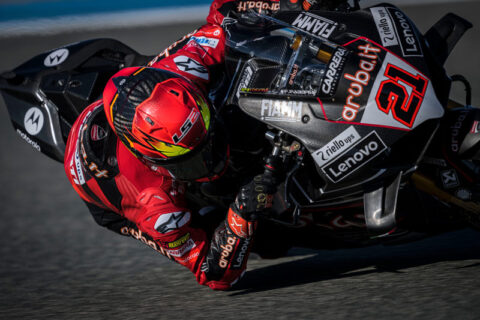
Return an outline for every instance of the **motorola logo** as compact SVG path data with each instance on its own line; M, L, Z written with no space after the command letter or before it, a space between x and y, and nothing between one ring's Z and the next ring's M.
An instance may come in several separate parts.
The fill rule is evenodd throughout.
M67 59L69 55L69 51L66 49L58 49L47 56L44 61L44 65L47 67L53 67L61 64Z
M39 108L33 107L32 106L27 112L24 119L24 123L25 129L30 135L34 136L38 134L41 130L43 127L44 122L44 118L43 114Z

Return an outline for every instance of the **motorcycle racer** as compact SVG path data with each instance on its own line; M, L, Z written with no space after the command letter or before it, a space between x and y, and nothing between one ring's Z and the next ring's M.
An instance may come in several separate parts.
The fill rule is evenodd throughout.
M70 182L87 205L97 223L122 235L134 237L193 272L198 282L213 289L227 290L243 275L257 225L256 217L272 205L272 198L276 188L274 178L260 174L241 188L225 216L224 212L219 225L206 218L215 211L210 205L195 211L189 205L186 189L189 184L217 180L228 170L230 150L221 121L216 121L213 110L207 98L213 79L213 69L224 62L225 36L222 24L229 14L243 14L251 10L272 14L281 9L280 1L236 1L214 0L205 26L181 39L160 54L145 67L125 68L113 76L106 85L102 99L87 107L74 124L70 133L65 154L65 169ZM288 9L293 8L297 1L288 0Z

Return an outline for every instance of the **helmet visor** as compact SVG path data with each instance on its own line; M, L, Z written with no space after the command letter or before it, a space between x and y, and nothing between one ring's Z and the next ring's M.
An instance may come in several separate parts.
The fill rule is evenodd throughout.
M228 140L226 132L217 121L214 126L210 131L203 144L202 144L187 154L170 160L160 159L155 159L143 156L144 160L152 164L160 166L168 170L175 179L189 181L212 178L222 173L227 165L228 155Z

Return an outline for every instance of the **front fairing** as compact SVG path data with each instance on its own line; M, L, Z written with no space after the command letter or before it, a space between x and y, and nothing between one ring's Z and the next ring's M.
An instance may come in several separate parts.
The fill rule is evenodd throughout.
M273 18L265 17L268 21L262 29L249 32L249 27L235 24L230 27L227 45L227 66L236 79L229 98L230 104L238 104L242 110L251 116L298 139L308 149L311 162L320 177L311 194L314 202L329 194L333 196L361 191L366 183L413 169L418 162L436 130L445 108L436 96L439 87L448 87L445 83L437 84L431 78L423 40L414 26L399 10L391 6L381 6L350 13L324 12L303 13L293 12L282 12ZM395 36L395 41L384 38L386 31L380 28L378 17L383 13L387 14Z

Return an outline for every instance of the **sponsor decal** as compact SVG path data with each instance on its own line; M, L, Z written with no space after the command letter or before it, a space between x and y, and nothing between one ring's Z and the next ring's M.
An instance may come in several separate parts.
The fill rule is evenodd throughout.
M379 73L376 77L368 98L366 106L362 116L361 123L384 126L408 131L430 119L436 119L442 117L445 111L438 99L431 83L426 76L400 58L391 53L387 53L380 69L383 73Z
M24 126L28 134L34 136L36 135L42 130L44 122L44 118L43 114L40 109L36 107L33 107L29 109L25 115L24 120Z
M297 17L292 24L292 26L296 27L314 35L320 36L320 37L328 39L336 29L338 24L333 21L320 16L315 15L311 13L300 13Z
M303 102L263 99L261 106L261 119L268 121L276 121L297 122L301 121L303 106Z
M88 130L88 125L85 124L91 113L89 113L85 118L85 119L82 130L80 142L80 151L82 155L84 165L90 170L95 177L100 178L109 178L109 171L104 169L103 169L94 162L90 162L87 154L84 147L84 141L83 139L84 135L84 131Z
M455 171L456 170L450 169L452 170L448 170L440 172L440 174L443 186L445 189L449 189L454 188L460 185L460 183L457 175Z
M188 133L193 127L199 118L200 114L201 113L193 109L192 110L188 117L185 121L180 128L180 132L175 133L172 137L172 139L175 145L177 145Z
M391 113L394 119L407 127L412 128L423 101L428 84L428 80L424 77L420 75L414 75L392 64L388 64L385 71L384 76L388 78L380 84L376 98L377 105L380 110L387 114ZM406 85L412 89L410 95L405 86Z
M76 175L74 176L73 174L71 175L77 178L77 181L74 180L75 183L79 185L81 185L85 184L85 180L82 166L78 149L78 147L75 151L74 158L71 160L75 162L75 171Z
M190 220L191 215L190 212L184 212L180 211L178 212L174 212L160 215L155 223L154 227L159 233L164 234L178 229L182 227L187 224Z
M478 121L474 121L471 129L470 132L471 133L475 134L480 132L480 122Z
M269 89L267 88L243 88L242 87L241 92L248 93L265 93L269 91Z
M464 189L460 189L455 192L456 197L457 197L463 200L471 200L472 196L472 192L470 190Z
M461 141L459 141L460 131L463 125L463 123L466 119L468 115L469 111L467 110L464 110L460 111L458 116L454 124L450 127L451 131L451 151L455 152L456 153L458 152L461 144Z
M353 173L365 165L383 152L387 147L375 131L374 131L351 148L322 168L322 170L332 182L337 183Z
M317 91L313 89L304 90L302 89L284 89L280 90L281 95L282 94L299 95L317 96L316 95Z
M167 250L167 251L171 256L176 257L181 257L191 250L196 247L195 242L191 239L189 239L181 248L177 249Z
M338 82L341 75L341 71L343 67L346 60L345 59L348 53L346 49L339 47L335 52L327 68L323 81L321 89L324 94L329 95L334 94Z
M145 234L145 235L139 230L135 228L126 227L122 227L120 231L122 235L129 236L130 236L138 240L147 245L156 251L160 253L170 259L173 259L168 252L168 251L157 245L149 236Z
M248 10L255 10L259 12L260 13L264 11L278 11L280 8L280 3L278 2L262 1L241 1L238 3L237 10L239 12L245 12Z
M294 81L297 75L299 70L299 66L296 64L294 64L292 68L292 71L289 78L289 85L293 85L294 83Z
M219 42L219 40L214 38L210 38L202 36L198 37L194 36L192 36L190 41L188 42L192 42L193 41L202 46L214 48L216 48Z
M423 162L427 164L434 165L442 167L447 167L447 163L445 160L436 158L428 157L424 157L422 160Z
M383 46L386 47L394 46L398 46L399 44L393 22L386 8L384 7L376 7L370 8L373 17Z
M362 58L359 63L359 70L353 75L345 73L343 77L351 82L348 92L349 94L346 99L346 103L343 108L342 116L344 120L349 121L355 120L361 106L355 99L356 99L362 96L364 92L364 88L368 86L372 77L371 74L374 70L377 64L377 54L381 52L381 49L373 46L369 43L357 46L359 51L358 55Z
M228 214L228 225L232 232L238 236L242 238L246 238L250 237L253 233L253 224L248 222L236 214L230 211ZM258 196L262 198L261 194L265 199L265 195L266 194L262 193ZM236 205L239 206L237 199L236 201Z
M247 253L250 242L250 240L246 239L243 242L243 243L240 248L240 250L236 256L233 260L233 263L232 268L238 269L242 267L245 257Z
M237 98L241 97L240 96L240 92L242 92L242 90L248 88L248 86L249 86L254 73L253 70L254 69L250 66L246 66L246 67L239 82L237 93Z
M171 242L168 242L164 243L164 246L169 249L175 249L185 244L190 238L190 233L188 233L176 240Z
M44 65L47 67L53 67L61 64L68 58L69 54L69 50L67 49L58 49L47 56L44 61Z
M401 50L404 57L413 57L415 56L422 57L423 53L420 42L409 20L404 13L397 9L393 8L388 8L388 13L389 11L391 17L394 22L395 27L399 41Z
M219 266L224 269L228 267L229 262L229 258L236 244L236 240L233 236L228 236L227 239L226 244L220 245L221 250L222 248L221 255L219 262Z
M99 141L104 139L107 135L106 131L100 126L93 124L91 130L91 139L94 141Z
M176 259L175 258L176 262L181 263L186 263L193 259L197 258L198 257L200 253L198 252L196 252L191 255L190 255L183 259Z
M34 141L29 138L28 135L23 132L19 129L16 129L16 131L20 136L20 137L33 147L35 149L40 152L41 152L41 149L39 145Z
M341 133L332 140L325 145L320 149L314 152L312 155L314 159L319 166L322 166L326 164L330 161L338 156L348 149L361 139L361 137L357 131L354 126L350 126L350 127Z
M175 62L179 70L188 73L205 80L209 80L209 76L207 68L195 60L189 57L185 56L178 56L174 58L174 62Z
M101 169L96 163L92 162L88 166L89 170L98 178L106 178L110 177L107 175L109 174L108 170L101 170Z

